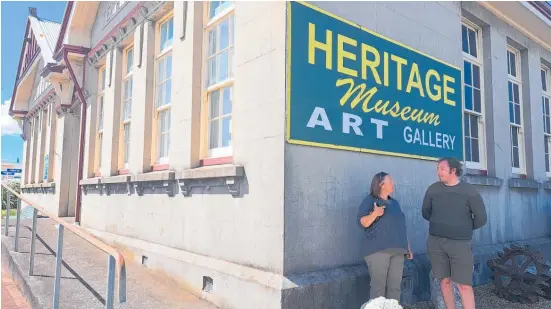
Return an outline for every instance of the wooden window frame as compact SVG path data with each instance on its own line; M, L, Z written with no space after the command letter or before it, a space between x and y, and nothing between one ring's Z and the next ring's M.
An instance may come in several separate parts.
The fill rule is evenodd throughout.
M167 57L172 55L174 40L174 14L172 10L156 22L155 35L155 45L154 68L154 86L153 109L153 120L152 127L153 125L152 146L152 156L153 166L162 165L167 165L169 161L169 155L170 149L168 145L166 156L160 157L159 140L160 136L163 132L159 131L159 115L165 111L169 113L169 119L171 116L171 106L173 98L171 93L171 102L165 105L157 107L157 99L159 82L158 69L159 63ZM161 51L161 27L171 19L173 20L173 32L172 44L167 48ZM168 134L168 144L170 144L170 124L168 130L168 131L163 133ZM172 84L172 75L171 73L170 80ZM173 66L173 58L170 65ZM172 92L173 87L171 83L171 92ZM169 80L167 79L162 82L164 83Z
M100 173L102 163L103 141L103 132L104 120L105 108L104 99L106 84L105 80L107 77L106 69L106 65L102 65L98 70L98 82L97 87L98 91L97 100L97 112L96 135L95 139L96 139L95 147L94 152L95 150L94 170L96 175ZM101 128L99 127L101 122Z
M211 19L209 15L211 2L205 2L203 14L206 22L203 27L203 36L202 77L201 132L200 156L202 165L212 165L229 163L233 155L233 146L210 149L210 94L215 91L230 87L232 92L232 111L229 115L219 116L220 126L220 131L222 124L221 119L231 117L230 132L233 132L233 107L235 88L235 68L234 64L235 56L235 3L232 4ZM229 77L210 86L208 84L209 79L208 64L209 59L227 50L231 50L234 57L228 56L228 63ZM227 19L230 19L230 35L228 45L224 50L217 51L209 57L208 55L209 37L208 39L209 31L216 27ZM222 92L220 92L220 100L222 100ZM219 36L217 31L217 46ZM222 101L220 105L222 109Z
M479 151L479 162L470 161L466 161L466 167L471 169L482 170L486 170L487 166L486 132L485 127L485 102L484 79L483 47L482 44L482 29L468 20L463 18L462 22L462 26L465 26L469 30L474 31L477 51L477 57L475 57L470 54L463 51L463 60L480 68L480 94L481 106L480 104L481 111L479 112L465 108L465 94L463 97L463 109L464 117L474 115L477 119ZM465 140L465 128L463 129L463 137ZM464 79L462 85L464 88Z
M125 128L127 124L131 130L131 114L133 94L133 77L135 69L134 59L135 51L133 43L131 43L123 49L122 83L121 100L121 118L119 136L119 145L118 170L126 170L129 168L130 156L130 148L131 138L129 134L129 141L126 140L126 132ZM131 49L132 51L132 67L129 72L127 66L128 62L128 54ZM130 97L126 97L126 84L129 80L132 84ZM130 114L127 118L125 116L127 109L127 102L129 105ZM127 133L131 134L131 132Z
M546 79L546 90L543 89L543 80L542 83L542 103L543 105L546 98L549 102L549 108L551 113L551 69L543 64L540 70L545 73ZM547 143L548 153L546 153L544 148L544 159L546 154L548 155L547 162L550 168L549 172L546 169L546 177L551 178L551 128L549 133L545 132L545 117L551 117L551 115L546 115L544 109L542 112L544 119L544 143ZM542 106L544 108L546 107Z
M521 60L520 51L511 46L507 46L508 77L508 82L510 82L517 85L519 90L520 119L520 124L521 125L509 122L511 147L511 162L512 172L521 175L526 175L526 155L524 133L524 117L522 79ZM518 139L519 157L519 168L513 166L514 162L513 149L512 128L514 127L518 128L517 139ZM515 77L509 73L509 61L510 63L509 53L513 53L515 56ZM507 108L509 108L509 100L508 102Z

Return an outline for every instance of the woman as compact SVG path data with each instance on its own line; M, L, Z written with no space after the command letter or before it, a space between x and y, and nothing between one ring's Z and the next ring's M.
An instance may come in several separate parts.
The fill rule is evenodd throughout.
M363 201L359 207L358 220L364 231L362 242L362 254L368 266L371 279L370 298L373 299L382 296L388 299L395 299L400 302L402 275L405 255L408 259L414 259L411 251L406 232L406 220L398 202L390 196L394 191L394 184L390 175L384 172L380 172L374 176L371 184L370 193Z

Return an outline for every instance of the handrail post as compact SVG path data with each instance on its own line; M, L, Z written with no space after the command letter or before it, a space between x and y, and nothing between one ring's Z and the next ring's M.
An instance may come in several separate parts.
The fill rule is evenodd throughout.
M56 262L55 277L54 288L53 305L53 309L58 309L59 307L60 282L61 276L62 258L63 240L63 236L64 226L60 224L57 225L58 231L58 238L56 256Z
M7 203L6 208L5 225L5 229L4 236L8 236L9 222L9 216L11 205L11 192L7 191Z
M20 223L21 205L21 200L19 199L17 199L17 206L16 225L16 230L14 242L14 251L17 252L18 252L20 228Z
M115 270L116 262L115 258L112 255L108 255L108 263L107 284L107 291L105 307L107 309L111 309L113 308L114 298L114 292L115 274Z
M37 220L38 210L35 208L33 208L33 214L32 229L31 234L32 232L31 240L31 244L29 268L29 276L33 276L34 264L35 250L36 234L37 224Z
M121 303L125 303L126 301L126 268L125 263L123 263L120 269L119 278L119 302Z

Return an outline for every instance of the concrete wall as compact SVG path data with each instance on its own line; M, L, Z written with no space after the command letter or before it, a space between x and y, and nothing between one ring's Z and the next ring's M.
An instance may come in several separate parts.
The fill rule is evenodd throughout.
M175 197L168 197L163 191L154 193L148 191L143 196L122 194L100 195L93 193L83 194L82 219L83 226L199 254L203 256L279 273L283 272L283 170L285 86L285 5L281 2L266 3L238 2L234 11L241 17L236 18L235 49L235 75L239 82L234 89L233 106L234 123L233 130L234 164L245 166L246 175L243 185L243 196L235 198L229 194L226 187L195 188L190 198L177 193ZM183 3L177 1L174 5L174 26L172 108L171 131L170 170L180 172L198 164L197 150L191 141L198 141L198 130L194 127L201 101L192 99L197 95L197 83L191 83L201 69L202 64L195 49L200 47L202 34L200 2L190 3L188 9L186 40L180 40L183 20ZM144 31L144 60L141 68L136 68L133 87L132 136L143 136L149 131L147 113L139 115L144 109L139 102L153 99L144 89L150 89L150 75L143 72L152 72L149 50L154 28L148 25ZM131 174L137 175L144 164L144 153L134 149L144 146L140 140L131 146ZM258 76L266 70L272 72L259 83ZM87 79L86 88L93 92L96 84L90 84ZM113 120L105 118L106 123Z
M285 273L304 272L362 263L359 248L361 233L355 223L358 206L366 194L373 175L382 170L390 173L396 181L396 197L400 202L407 219L407 230L414 252L422 253L426 251L425 241L428 233L428 223L422 218L420 209L426 188L437 180L433 162L302 146L285 145ZM529 50L527 68L530 74L530 82L524 85L530 94L524 105L525 120L532 121L532 127L526 125L525 132L531 132L527 139L533 142L527 154L534 167L529 172L539 181L544 181L543 138L543 125L541 121L541 105L540 82L535 73L540 67L539 57L551 58L550 54L509 26L498 20L476 3L463 3L464 9L476 15L490 25L484 31L484 40L491 40L491 53L486 55L485 70L490 70L491 82L486 84L493 86L493 96L487 97L486 102L492 109L487 118L493 117L493 127L487 128L489 141L499 150L489 159L495 166L495 176L504 180L502 187L478 187L485 201L489 217L489 224L475 233L475 244L493 244L551 235L551 201L549 193L542 190L520 189L510 189L507 182L511 175L508 111L503 102L507 102L506 35L526 45ZM459 2L390 2L350 3L346 5L335 2L314 3L323 9L462 68L461 37L461 8Z
M125 1L121 6L118 1L101 1L97 12L96 19L92 28L91 33L91 37L92 43L97 43L102 39L120 22L121 22L128 13L140 3L137 1ZM93 44L92 47L96 45Z

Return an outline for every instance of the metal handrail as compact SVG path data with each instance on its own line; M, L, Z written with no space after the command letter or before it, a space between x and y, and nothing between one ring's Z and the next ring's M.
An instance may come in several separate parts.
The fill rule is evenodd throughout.
M118 293L120 303L126 303L126 267L123 255L116 249L103 242L91 234L85 231L80 227L69 223L63 220L59 217L50 213L36 203L22 196L4 183L0 185L7 190L7 205L5 223L5 236L8 236L9 216L11 205L11 194L19 199L17 205L16 233L14 241L14 251L18 253L19 232L21 205L21 201L26 202L29 206L33 207L33 216L31 246L29 276L33 275L36 232L37 219L38 211L58 223L58 239L56 257L56 271L54 287L53 308L55 309L59 308L59 292L61 273L62 252L63 244L63 231L66 228L89 243L100 249L109 255L108 262L107 287L105 303L105 308L109 309L113 309L115 274L115 267L119 275Z

